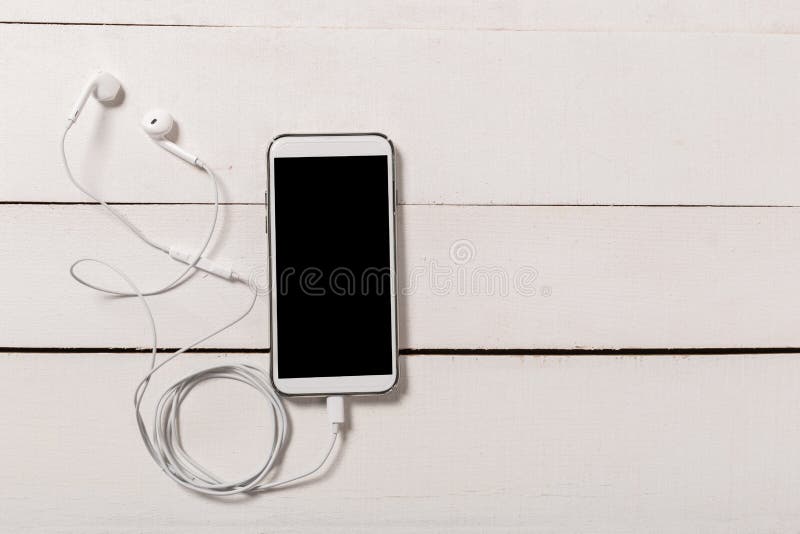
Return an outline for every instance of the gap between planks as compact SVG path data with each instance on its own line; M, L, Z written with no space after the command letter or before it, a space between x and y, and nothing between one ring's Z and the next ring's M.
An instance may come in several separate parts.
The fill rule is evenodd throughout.
M165 28L252 29L277 30L321 30L366 31L386 30L397 31L441 31L464 32L498 32L521 33L590 33L663 34L712 35L716 34L735 35L794 36L800 33L795 31L728 30L622 29L609 29L597 28L593 29L571 28L514 28L490 27L410 26L392 27L388 26L296 25L198 24L160 23L89 22L37 21L0 21L0 25L64 26L105 27L142 27Z
M742 348L738 347L706 348L649 348L585 349L581 348L569 349L548 349L544 348L532 349L511 348L507 349L454 349L440 348L400 349L399 354L403 356L420 356L424 355L445 356L612 356L663 356L667 355L682 356L707 356L753 354L787 354L800 353L800 347L758 347ZM0 353L89 354L101 354L105 353L122 354L151 353L151 348L93 347L0 347ZM270 348L201 348L187 350L186 353L229 353L233 354L254 353L270 354ZM157 354L170 353L179 349L174 347L157 348Z
M445 203L441 202L421 203L414 203L398 202L397 206L436 206L459 207L577 207L581 208L590 207L607 208L611 207L628 208L788 208L792 209L800 207L800 205L746 204L604 204L546 203L513 204L505 203ZM29 205L100 206L98 202L84 201L20 201L10 200L4 201L0 200L0 205ZM213 202L105 202L109 205L120 206L213 206ZM219 206L264 206L264 202L226 202L220 201Z

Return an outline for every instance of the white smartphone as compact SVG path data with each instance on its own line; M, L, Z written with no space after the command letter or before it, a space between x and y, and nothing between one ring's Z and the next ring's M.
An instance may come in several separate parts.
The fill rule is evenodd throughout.
M274 138L268 149L268 187L267 191L271 314L271 377L276 390L287 395L373 394L390 391L398 379L395 241L395 187L393 146L382 134L327 134L322 135L284 135Z

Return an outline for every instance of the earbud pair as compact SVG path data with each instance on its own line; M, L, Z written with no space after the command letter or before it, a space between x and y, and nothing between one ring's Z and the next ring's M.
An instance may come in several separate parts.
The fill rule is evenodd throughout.
M152 140L164 149L191 164L202 167L202 163L198 157L186 151L166 138L174 126L174 119L166 110L156 109L146 113L141 122L142 127ZM104 103L112 103L119 97L121 90L121 84L115 77L106 72L98 71L87 82L74 106L68 120L75 123L90 94L97 100Z

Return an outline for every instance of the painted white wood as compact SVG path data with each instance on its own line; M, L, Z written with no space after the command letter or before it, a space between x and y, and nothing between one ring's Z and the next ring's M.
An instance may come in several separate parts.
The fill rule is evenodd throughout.
M800 153L797 149L800 115L796 97L800 73L791 67L800 52L800 40L793 35L293 29L1 25L0 68L9 73L0 89L4 105L0 122L0 200L82 201L64 178L56 145L65 117L88 73L99 66L116 74L127 89L121 108L105 109L90 101L70 140L69 150L79 176L109 199L126 202L206 202L209 197L194 168L156 148L137 126L142 114L154 105L170 109L180 124L180 143L202 155L223 177L228 202L262 202L265 183L264 153L269 139L283 132L382 131L394 139L400 155L400 201L409 204L668 204L800 205Z
M149 347L151 337L146 317L136 299L108 297L78 284L69 274L70 265L80 258L97 258L122 269L145 291L166 285L182 273L186 266L142 243L100 206L3 205L0 209L0 272L2 276L0 347ZM167 347L184 346L229 322L245 310L251 299L249 288L198 272L191 281L165 294L148 299L157 323L159 345ZM210 256L232 261L237 269L247 273L251 268L266 265L266 248L263 206L224 206ZM179 245L191 251L204 239L212 213L212 205L184 206L124 206L118 207L149 236L166 245ZM267 347L268 307L265 299L261 299L252 313L241 323L210 341L207 346L242 348ZM79 267L81 273L95 283L127 290L127 286L115 274L100 266L85 265Z
M335 464L324 477L298 488L228 502L206 499L179 489L155 467L138 439L131 404L134 383L147 367L145 355L6 354L0 357L0 419L2 426L0 484L0 530L7 532L319 532L650 532L796 532L800 527L796 488L800 482L797 446L800 441L800 360L797 355L747 355L704 357L402 357L403 383L398 393L384 399L356 399L348 404L349 429ZM221 383L198 388L186 402L183 423L187 447L222 474L244 474L262 458L269 434L268 420L258 396L239 384ZM293 428L284 473L301 469L318 458L328 431L322 401L289 402ZM170 380L196 369L236 360L267 364L263 356L192 355L168 371Z
M254 204L225 207L214 256L234 258L240 270L257 269L266 262L263 199L267 139L287 131L384 131L397 143L400 161L399 258L404 290L413 279L415 290L401 296L402 348L800 347L797 266L800 262L799 208L467 207L434 204L519 204L800 205L797 97L800 7L785 0L556 2L431 2L119 1L3 1L0 21L135 24L127 27L0 24L0 99L0 201L83 202L63 176L56 144L65 116L89 70L102 66L120 77L128 94L119 109L88 105L68 145L78 176L108 199L131 203L208 202L205 176L153 146L136 125L142 113L153 105L171 109L181 125L180 143L202 155L222 176L227 202ZM800 362L796 354L699 357L402 357L400 389L388 398L353 401L345 446L326 477L296 489L228 503L205 499L180 490L155 468L137 438L131 403L134 384L148 366L142 354L19 354L0 352L0 531L92 532L622 532L798 532ZM147 288L180 272L181 266L139 244L96 206L0 205L0 347L138 347L148 343L145 321L135 301L100 297L68 278L70 260L93 255L121 266ZM262 457L270 426L255 394L234 384L200 387L187 403L183 423L189 448L223 475L244 473ZM182 288L152 300L162 347L186 344L232 318L247 303L247 291L200 274ZM207 220L209 206L122 206L154 237L191 245ZM318 457L327 427L319 400L291 401L293 432L284 473L300 470ZM266 349L268 313L263 299L247 320L205 346ZM265 355L192 354L155 380L154 390L188 371L223 362L268 363ZM511 278L508 294L471 284L477 272ZM261 28L189 28L137 26L150 24L247 25ZM529 295L514 291L513 276L521 272Z
M492 348L747 347L794 347L800 344L797 265L800 260L800 210L794 208L496 207L407 206L398 224L403 236L402 263L410 280L412 269L445 272L434 286L423 275L415 277L421 289L406 299L404 347ZM459 265L452 260L465 251L474 250L473 259ZM500 290L504 272L509 282L507 296ZM459 278L464 276L466 291L459 292ZM495 280L494 291L485 281Z
M398 211L401 348L604 348L793 347L800 346L797 266L800 262L800 208L487 207L403 206ZM8 274L2 278L0 347L136 347L148 343L146 324L135 301L105 298L76 284L67 274L69 263L80 257L98 257L121 267L145 288L166 282L181 271L181 265L142 245L98 206L3 205L0 214L0 272ZM151 300L160 328L160 341L165 346L180 346L234 317L248 300L247 290L211 277L198 277L180 289ZM231 258L244 273L254 268L257 279L266 278L266 241L263 206L225 206L221 223L223 238L213 250L213 257ZM161 242L190 245L198 240L210 212L210 206L121 206L123 212ZM255 348L268 346L266 299L245 322L207 344L212 347Z
M800 28L800 13L795 3L778 0L751 2L745 0L696 2L681 0L666 3L658 1L616 0L610 2L533 0L517 0L501 2L468 2L464 0L383 2L364 0L349 0L345 2L326 2L322 0L235 0L223 3L198 0L177 0L166 3L155 0L118 0L114 2L64 0L10 1L3 5L2 21L138 24L232 25L280 27L409 28L465 28L527 30L676 31L795 32Z

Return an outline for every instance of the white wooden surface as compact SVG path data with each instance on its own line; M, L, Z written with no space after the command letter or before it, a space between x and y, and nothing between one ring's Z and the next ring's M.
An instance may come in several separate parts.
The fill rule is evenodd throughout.
M476 2L469 0L446 0L435 2L412 0L385 2L370 0L351 0L345 3L320 0L233 0L223 3L200 0L176 0L166 4L157 0L118 0L112 3L96 0L37 0L26 2L11 2L3 7L3 21L34 22L240 26L289 27L321 27L411 29L425 28L519 30L604 31L696 31L790 33L800 28L800 10L794 3L781 0L764 0L755 3L747 0L693 2L689 0L660 1L656 0L615 0L611 2L595 2L588 0L521 0Z
M441 2L116 1L41 1L0 3L0 144L0 366L0 532L406 532L798 532L800 363L797 355L474 357L469 350L650 348L674 349L798 347L797 272L800 219L800 108L797 104L800 7L785 1ZM453 349L455 356L402 356L403 385L390 398L353 401L345 446L332 470L321 480L288 491L225 503L197 497L177 489L151 463L138 440L131 410L132 387L147 365L143 354L72 354L61 349L136 348L148 342L143 317L131 301L98 297L71 282L66 269L77 257L98 256L124 268L146 287L166 279L181 267L143 247L71 187L60 169L57 141L64 118L88 72L103 67L121 78L127 93L121 106L106 109L90 102L68 141L69 154L80 179L123 210L162 241L192 245L209 212L209 187L202 174L156 148L137 127L141 113L154 106L169 108L180 122L180 143L200 153L221 174L227 203L213 253L257 274L266 259L263 226L264 154L269 138L288 131L383 131L393 138L399 153L401 281L417 280L414 291L401 297L401 347L415 349ZM255 395L240 388L211 384L187 402L185 426L192 450L224 474L242 473L257 461L269 430ZM200 274L181 289L152 301L164 347L185 344L239 312L247 294ZM428 275L434 266L469 275L476 269L535 270L534 295L432 286ZM290 409L295 427L285 472L302 467L317 456L325 419L318 401L293 402ZM266 306L262 301L248 320L205 346L232 350L268 347ZM262 354L189 355L156 383L220 361L267 362ZM475 253L462 265L450 256L455 242Z
M401 349L535 349L615 348L800 347L797 265L800 260L800 208L727 208L404 206L398 211ZM97 206L3 205L0 214L0 271L17 274L4 280L5 290L0 309L4 321L1 347L138 347L149 342L148 327L136 301L106 298L85 289L70 279L67 266L80 257L98 257L123 268L145 288L164 284L181 272L183 266L135 241L131 234ZM202 274L173 293L150 300L159 321L159 337L163 346L181 346L237 315L250 299L247 290ZM221 232L212 255L233 260L238 270L265 280L266 242L263 205L224 206ZM155 237L190 248L211 213L210 205L120 206L121 210ZM206 343L212 348L268 348L266 297L243 323ZM460 265L451 256L451 247L467 239L473 257ZM86 267L85 273L116 287L123 287L111 273Z
M589 204L800 205L800 153L795 142L800 113L795 103L800 71L790 68L800 53L800 40L791 35L641 33L361 30L0 25L1 68L10 73L0 88L0 98L7 102L1 124L0 195L7 201L84 201L62 176L57 149L31 157L30 149L49 140L54 147L65 117L91 69L104 68L120 77L127 95L119 109L88 105L68 144L78 173L109 200L128 202L207 202L210 193L198 183L196 170L157 149L138 126L142 115L153 106L168 108L180 123L180 142L200 154L222 174L228 202L263 203L266 146L270 138L285 132L382 131L394 139L401 158L400 202L414 204Z
M795 355L706 357L476 357L410 356L400 360L404 378L397 394L378 400L361 399L349 405L350 427L337 461L323 478L298 488L230 502L214 501L180 490L155 467L138 439L131 411L133 383L147 365L142 355L94 355L10 354L0 358L0 419L2 423L0 491L3 531L96 532L394 532L420 531L483 532L796 532L800 524L796 490L800 481L796 443L800 440L800 361ZM259 461L268 436L267 417L257 396L245 387L222 383L199 388L187 402L184 420L188 448L226 474L244 473ZM327 423L321 401L291 402L294 429L285 472L301 468L319 456ZM266 357L194 355L178 364L168 378L223 361L266 363Z

